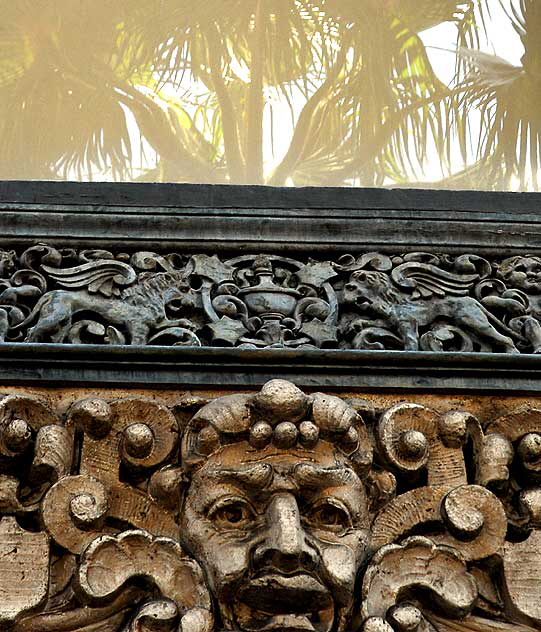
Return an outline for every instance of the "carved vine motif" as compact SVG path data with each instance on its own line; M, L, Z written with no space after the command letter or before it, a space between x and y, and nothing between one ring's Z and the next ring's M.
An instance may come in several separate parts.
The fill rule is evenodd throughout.
M66 413L56 413L34 396L4 396L0 401L0 624L8 632L120 632L245 630L423 632L462 630L541 630L541 411L529 406L483 424L466 411L452 410L442 414L410 401L376 412L361 400L345 400L321 393L305 394L288 381L271 380L258 393L229 395L211 401L181 396L174 407L138 396L114 400L91 398L76 401Z
M150 345L225 346L244 348L336 348L474 352L535 353L541 352L541 257L521 255L491 262L472 253L458 256L417 253L393 256L375 253L343 257L336 261L314 260L300 261L278 255L250 254L230 259L202 254L114 253L109 251L60 249L41 244L21 252L0 250L0 341Z

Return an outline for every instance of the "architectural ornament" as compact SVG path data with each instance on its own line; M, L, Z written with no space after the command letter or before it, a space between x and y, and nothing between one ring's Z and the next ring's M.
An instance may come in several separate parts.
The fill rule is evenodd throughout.
M466 410L437 411L409 400L380 411L361 398L346 400L324 393L304 393L290 382L276 379L266 383L259 392L229 394L211 400L180 393L175 403L139 396L110 399L89 397L75 401L68 409L54 409L34 394L9 394L0 399L0 629L12 632L212 632L216 630L310 632L445 632L473 630L541 630L541 411L527 405L499 418L479 420ZM36 299L44 334L61 324L65 336L72 335L74 311L94 292L99 305L106 304L97 289L105 287L114 306L151 279L161 293L174 276L187 288L180 310L187 310L197 292L206 297L204 309L223 315L224 297L233 297L242 317L243 338L259 341L279 331L260 333L270 313L295 321L287 329L300 338L312 304L323 325L333 307L330 264L299 264L270 258L229 262L192 260L185 272L151 272L151 277L135 279L135 264L101 257L78 264L79 273L94 289L50 289L40 284L46 276L29 265L21 274L7 268L13 293ZM273 290L278 263L289 275L299 275L308 288L315 275L326 278L318 292ZM65 283L76 274L54 262L40 259L42 270ZM427 263L405 261L392 269L406 281ZM515 301L501 289L504 279L488 279L486 296ZM108 270L99 280L87 281L95 267L116 270L112 281ZM196 271L202 282L196 289L186 280ZM259 290L241 293L240 278ZM56 299L67 309L59 321ZM7 318L18 318L15 299ZM232 277L239 291L226 293ZM483 271L459 274L488 278ZM428 290L416 286L426 302ZM465 265L486 265L471 258ZM150 256L137 260L150 267ZM29 318L22 308L19 323ZM170 326L192 332L187 325Z
M489 260L474 254L441 255L418 252L394 255L370 252L357 256L345 255L333 261L317 258L300 261L275 254L244 255L230 259L216 255L200 254L79 250L38 244L23 251L0 250L0 342L32 342L236 347L246 349L278 348L297 349L336 349L527 353L541 351L541 257L524 255Z

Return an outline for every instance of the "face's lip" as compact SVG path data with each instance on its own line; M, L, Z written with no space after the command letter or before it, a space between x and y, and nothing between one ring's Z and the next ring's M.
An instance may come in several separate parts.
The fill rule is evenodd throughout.
M366 305L371 303L371 301L368 297L364 296L357 296L355 300L355 303L360 306L362 305Z
M252 608L269 613L280 614L303 614L314 611L314 604L318 604L317 610L327 609L332 603L332 597L328 588L312 575L305 572L298 572L294 574L283 574L275 572L268 572L250 580L239 589L238 599Z
M274 615L261 629L261 631L280 630L291 632L303 631L310 632L314 631L314 626L306 615Z
M297 590L301 585L311 589L319 589L327 591L326 587L315 577L309 573L301 571L297 571L293 573L285 573L274 571L268 571L257 576L249 581L249 584L258 585L266 585L270 582L285 587L289 587Z

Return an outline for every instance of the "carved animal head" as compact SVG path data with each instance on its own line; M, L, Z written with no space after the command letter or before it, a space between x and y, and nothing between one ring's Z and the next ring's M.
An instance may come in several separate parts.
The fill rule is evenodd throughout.
M368 307L377 301L392 304L400 303L403 299L402 294L393 285L391 280L387 274L381 272L360 270L352 273L349 280L344 289L344 302L349 303L361 308Z
M515 256L506 259L501 263L498 269L498 276L512 288L519 289L531 294L537 294L541 293L541 257L535 256Z
M223 624L226 629L252 630L258 628L264 619L270 628L326 632L343 629L352 607L356 574L367 550L369 519L367 496L363 482L371 460L371 446L363 421L353 408L338 398L321 394L306 395L291 383L281 380L271 380L255 395L233 395L220 398L202 408L189 423L183 438L182 461L188 480L181 517L181 536L206 571L211 589L218 603Z
M9 273L15 269L16 255L15 251L11 250L11 251L0 250L0 278L6 278Z

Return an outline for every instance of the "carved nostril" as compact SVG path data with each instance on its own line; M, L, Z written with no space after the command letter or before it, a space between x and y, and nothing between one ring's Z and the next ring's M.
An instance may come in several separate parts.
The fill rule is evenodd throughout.
M266 569L270 569L285 573L291 573L299 570L312 571L317 567L317 553L305 542L303 548L297 554L287 553L275 547L269 545L268 541L255 548L253 559L253 564L254 570L259 571Z

